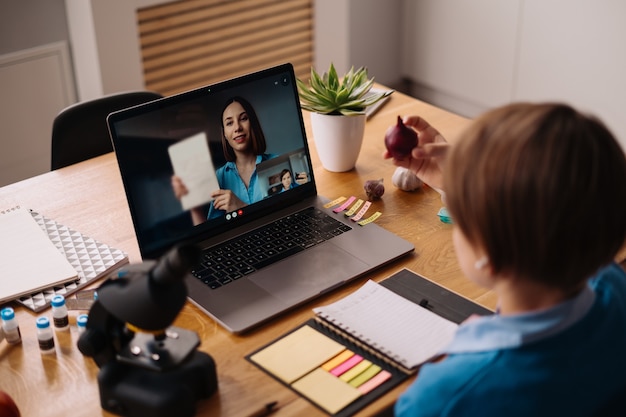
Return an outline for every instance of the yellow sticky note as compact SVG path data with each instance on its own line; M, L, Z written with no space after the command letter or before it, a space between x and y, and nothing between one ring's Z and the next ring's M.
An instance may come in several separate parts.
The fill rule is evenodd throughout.
M340 379L346 382L350 381L351 380L363 372L373 364L368 360L364 360L362 361L340 376Z
M286 383L290 383L326 362L344 350L344 346L307 325L298 329L251 356L250 359Z
M344 201L347 198L344 196L340 196L334 200L329 202L324 205L324 208L329 208L334 206Z
M367 369L349 381L349 384L354 387L358 387L370 380L375 376L381 371L381 367L372 363Z
M355 388L320 368L318 368L292 384L292 388L297 391L312 401L331 414L335 414L358 398L362 395L359 390Z

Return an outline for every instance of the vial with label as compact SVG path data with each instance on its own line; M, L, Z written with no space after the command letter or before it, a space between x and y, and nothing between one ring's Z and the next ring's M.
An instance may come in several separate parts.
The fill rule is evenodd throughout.
M39 317L36 321L37 330L37 334L40 350L43 353L53 353L55 350L55 345L53 332L50 326L50 320L46 317Z
M21 334L17 320L13 309L9 307L2 309L1 314L2 326L4 333L6 339L9 344L16 344L21 342Z
M79 333L83 333L86 329L86 327L88 319L88 315L86 314L80 314L77 318L76 322L78 330Z
M51 299L52 311L53 319L55 328L59 330L65 330L69 328L69 322L68 311L65 300L64 296L60 295L56 295Z

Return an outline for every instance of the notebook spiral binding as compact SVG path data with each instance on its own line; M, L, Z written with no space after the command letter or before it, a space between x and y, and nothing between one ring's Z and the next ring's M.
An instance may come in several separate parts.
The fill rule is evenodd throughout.
M334 320L324 318L323 316L314 317L314 321L322 327L339 337L358 347L364 351L397 370L407 375L410 375L417 372L417 369L409 369L397 362L398 358L393 358L389 355L368 344L364 341L359 339L358 336L350 334L344 329L339 328L337 325L333 324Z

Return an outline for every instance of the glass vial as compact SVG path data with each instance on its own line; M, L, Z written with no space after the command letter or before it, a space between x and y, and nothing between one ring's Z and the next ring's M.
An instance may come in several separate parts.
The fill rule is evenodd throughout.
M50 320L46 317L39 317L36 321L38 342L39 342L40 351L47 354L55 352L55 345L53 332L50 326Z
M17 319L14 312L13 308L9 307L2 309L1 313L2 326L4 333L6 339L9 344L16 344L21 342L21 334L18 323Z
M65 330L69 328L69 322L68 311L65 300L64 296L60 295L56 295L51 299L52 311L53 319L55 328L59 330Z
M80 314L77 318L76 322L78 330L79 333L83 333L86 329L86 327L88 319L88 315L86 314Z

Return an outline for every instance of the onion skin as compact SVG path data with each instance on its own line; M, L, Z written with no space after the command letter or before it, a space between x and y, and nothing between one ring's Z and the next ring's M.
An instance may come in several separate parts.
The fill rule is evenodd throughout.
M382 178L378 180L367 180L364 185L364 189L366 193L368 200L372 201L381 198L385 190Z
M418 142L418 135L413 129L404 125L401 116L398 116L396 125L388 128L385 134L385 145L390 155L395 159L401 160L410 155L412 149L416 147Z

